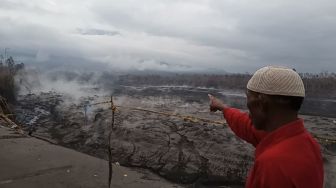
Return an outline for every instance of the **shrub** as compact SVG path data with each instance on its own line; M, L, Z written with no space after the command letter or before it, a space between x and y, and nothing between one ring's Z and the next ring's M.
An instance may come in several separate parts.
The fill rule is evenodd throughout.
M11 103L15 102L16 98L16 94L18 90L18 89L15 85L15 76L16 74L19 70L24 68L24 64L23 63L19 64L15 64L15 63L12 57L9 57L6 61L6 65L2 65L4 64L0 63L0 96L4 97L7 101Z

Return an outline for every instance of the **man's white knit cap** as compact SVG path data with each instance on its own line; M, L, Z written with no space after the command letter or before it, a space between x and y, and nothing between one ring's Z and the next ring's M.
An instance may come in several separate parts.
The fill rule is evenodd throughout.
M250 80L248 81L247 88L252 91L265 94L272 95L292 96L305 97L305 91L303 82L301 78L298 73L291 69L286 67L274 66L268 66L260 69L256 71Z

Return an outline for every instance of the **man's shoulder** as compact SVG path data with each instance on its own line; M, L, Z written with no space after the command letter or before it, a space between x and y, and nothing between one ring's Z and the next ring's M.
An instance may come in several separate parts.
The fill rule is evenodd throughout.
M262 163L270 162L274 164L280 164L278 165L289 164L304 164L309 165L313 161L318 160L317 156L321 155L319 146L315 141L310 135L305 133L289 138L271 146L260 155L257 160Z

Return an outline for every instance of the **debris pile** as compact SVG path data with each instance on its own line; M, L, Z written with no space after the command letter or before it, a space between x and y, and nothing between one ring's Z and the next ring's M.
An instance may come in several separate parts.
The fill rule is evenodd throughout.
M153 102L153 98L130 96L116 96L116 105L121 102L130 101L126 106L140 107L144 106L156 111L169 111L178 115L174 117L170 117L163 114L156 114L149 111L135 111L125 108L117 108L115 116L115 124L111 136L112 162L125 166L150 169L161 176L178 183L215 186L214 185L239 186L243 187L248 171L253 162L253 156L254 148L239 139L225 126L216 125L209 122L193 121L188 118L184 121L178 118L179 111L174 111L169 107L174 106L183 108L184 100L170 101L169 105L146 105L146 100ZM30 95L19 98L19 106L16 110L18 115L17 119L27 126L23 128L28 132L33 127L32 134L49 139L61 145L75 149L107 160L108 137L112 119L110 104L103 103L93 106L85 105L105 100L94 98L84 99L75 104L65 102L64 96L51 92L38 95ZM199 104L193 101L188 108L191 114L207 119L214 119L209 113L204 111L204 104ZM328 168L327 177L333 172L333 168ZM328 156L325 160L332 161ZM312 126L311 130L316 129Z

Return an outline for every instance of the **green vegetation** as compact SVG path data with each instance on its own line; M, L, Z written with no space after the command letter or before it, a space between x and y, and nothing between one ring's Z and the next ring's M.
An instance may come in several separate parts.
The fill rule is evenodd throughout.
M8 102L13 103L15 102L18 89L15 84L15 76L19 70L23 69L24 68L24 64L23 63L19 64L15 64L14 58L10 57L4 61L4 64L1 60L0 65L0 97L5 98Z

